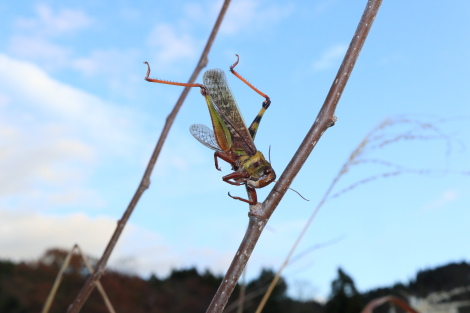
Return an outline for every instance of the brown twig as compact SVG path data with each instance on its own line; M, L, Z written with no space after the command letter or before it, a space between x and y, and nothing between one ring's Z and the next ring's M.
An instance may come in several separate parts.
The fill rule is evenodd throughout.
M369 0L349 47L328 94L321 109L314 123L292 159L264 202L250 207L250 215L248 228L237 252L226 274L222 283L208 308L207 312L222 312L245 267L246 264L269 218L272 214L302 166L325 131L335 123L336 119L334 115L335 109L351 73L377 13L381 4L382 0Z
M97 281L104 275L107 262L126 224L136 205L144 192L150 186L150 177L165 140L177 114L190 90L190 87L186 87L181 94L171 113L169 114L159 139L155 147L141 181L129 205L117 225L116 229L107 246L100 260L98 261L96 271L90 275L79 293L68 309L68 313L75 313L79 312L81 308L93 290ZM230 0L225 0L199 61L188 82L193 83L196 79L202 70L208 63L208 55L219 28L230 3Z
M394 296L383 296L385 297L378 298L371 301L367 304L361 312L362 313L372 313L374 309L388 302L394 304L406 312L413 313L419 313L418 311L412 308L409 304L402 300Z
M42 313L48 313L55 297L58 289L62 281L64 274L68 267L73 255L76 250L80 256L81 256L82 260L90 273L93 273L93 268L85 254L83 254L78 244L75 244L69 252L66 257L61 267L51 290L41 312ZM102 297L108 312L115 313L115 309L114 309L110 300L103 287L99 281L97 281L96 286L98 290Z

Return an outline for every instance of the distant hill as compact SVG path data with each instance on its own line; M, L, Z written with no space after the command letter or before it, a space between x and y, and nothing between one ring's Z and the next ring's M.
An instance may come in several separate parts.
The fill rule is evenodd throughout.
M407 284L399 283L389 287L379 288L371 290L362 294L366 301L369 301L376 298L389 295L394 295L410 302L414 307L422 312L427 312L470 313L470 264L465 262L452 263L432 269L427 269L419 271L414 279ZM375 312L387 312L387 305L381 310Z
M159 278L152 274L148 279L109 270L100 280L116 312L141 313L177 313L181 312L190 313L205 312L223 277L214 275L208 271L200 273L194 268L187 269L174 269L167 278ZM68 251L57 249L50 249L38 261L16 263L9 261L0 261L0 313L36 313L41 311L57 274L67 255ZM83 285L88 275L88 271L82 263L81 257L74 254L49 312L54 313L64 313ZM267 303L265 312L290 312L294 313L309 312L322 312L321 305L313 301L301 302L289 298L286 294L287 286L282 278L273 292L272 296ZM246 287L246 293L245 312L254 312L267 286L274 277L275 273L269 270L263 270L257 278L249 282ZM80 312L93 313L108 313L100 294L95 289ZM236 302L241 288L237 287L227 307L232 307L232 312L236 312Z
M378 297L394 295L412 303L416 308L421 307L423 312L443 312L470 313L470 264L462 262L419 271L413 281L396 284L389 287L377 288L361 294L356 290L352 278L338 268L338 277L332 284L332 290L328 303L322 304L312 301L301 302L288 297L286 292L288 287L284 279L280 280L265 308L264 312L275 313L279 312L300 313L306 312L317 313L347 313L359 312L367 302ZM222 279L208 271L201 273L194 268L174 269L168 277L162 278L152 275L147 279L114 271L108 271L101 281L105 290L117 312L154 313L205 312ZM68 251L57 249L49 249L38 261L16 263L6 260L0 262L0 313L31 313L41 312L42 308L58 272L66 257ZM67 270L52 306L50 312L66 312L67 308L79 291L87 278L88 272L78 255L73 255L70 265ZM274 276L274 271L264 269L257 278L247 283L244 312L254 312L267 286ZM83 307L82 312L93 313L108 312L99 293L95 290ZM240 289L238 285L225 312L236 312ZM374 312L388 312L390 306L384 305Z

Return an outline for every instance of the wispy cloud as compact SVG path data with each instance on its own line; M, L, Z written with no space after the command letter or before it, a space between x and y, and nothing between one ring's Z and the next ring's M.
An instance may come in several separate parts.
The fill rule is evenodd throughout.
M221 33L232 35L244 30L252 30L253 28L266 27L290 16L293 11L293 5L287 5L281 6L272 4L262 5L259 1L249 0L242 0L232 3L227 13L227 15L221 27ZM221 9L217 6L217 10Z
M91 76L100 73L105 74L112 79L112 76L119 75L122 67L126 68L135 64L138 56L137 51L132 49L122 50L111 48L109 49L93 50L89 55L75 58L76 59L71 60L71 67L87 76ZM141 64L140 59L138 64Z
M73 56L73 50L59 41L60 39L88 28L93 24L93 19L81 10L67 9L54 10L50 7L43 4L38 4L35 10L35 16L30 18L20 17L15 22L16 30L14 34L8 39L7 50L11 55L28 60L36 62L49 69L55 70L69 67Z
M456 190L445 190L435 198L425 205L420 211L425 213L428 212L440 209L444 207L450 203L456 200L458 196L458 194Z
M343 44L337 44L327 49L313 64L313 69L318 71L323 70L325 70L331 68L338 63L339 63L339 61L344 55L347 49L347 45Z
M156 57L151 61L160 67L168 65L184 59L195 58L198 54L203 42L207 39L205 37L201 40L197 39L193 34L194 24L209 24L211 28L213 21L219 12L221 6L221 2L213 2L208 8L200 3L194 3L186 4L182 9L183 14L180 19L171 23L165 23L161 22L155 25L147 37L147 45L156 50ZM233 35L243 31L251 30L259 28L268 28L272 25L289 16L293 11L293 6L289 4L284 6L274 5L270 5L264 6L257 1L251 0L242 0L234 2L231 6L221 26L220 33L227 35Z
M88 27L92 24L92 19L82 11L70 9L63 9L55 12L49 7L43 4L36 5L36 16L33 18L19 18L16 22L16 26L21 30L30 32L33 36L53 36L60 35Z
M50 69L54 69L54 70L68 66L72 51L68 48L55 43L47 38L21 35L18 35L11 38L8 45L8 50L11 55L28 60L38 62Z
M257 0L241 0L232 2L221 25L220 33L227 35L234 35L244 31L252 31L255 29L270 28L275 24L289 17L294 11L294 5L290 4L279 5L268 2L263 3ZM189 21L196 23L208 25L212 26L213 22L221 9L222 1L212 1L209 5L206 0L206 3L200 2L194 2L186 4L183 6L184 18L178 23L183 25Z
M153 28L148 37L147 40L148 45L157 49L156 59L162 64L166 64L175 62L181 59L192 57L196 55L196 42L188 32L178 29L170 24L160 23Z
M313 7L316 14L323 14L331 8L337 3L337 0L325 0L321 1L316 1Z

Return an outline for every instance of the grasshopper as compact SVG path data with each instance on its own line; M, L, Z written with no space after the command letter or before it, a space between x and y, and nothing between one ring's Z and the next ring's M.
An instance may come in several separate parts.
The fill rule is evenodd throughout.
M275 180L276 175L271 165L256 147L254 141L260 121L271 102L269 97L257 89L234 70L239 61L237 54L237 60L230 68L231 72L256 92L265 98L261 109L253 121L249 128L247 128L234 97L227 82L224 72L220 69L212 69L205 72L203 76L203 84L182 83L150 78L150 67L148 63L144 62L148 67L147 74L145 80L152 82L179 86L198 87L205 99L210 114L213 131L203 124L194 124L190 126L190 132L197 140L210 149L215 150L214 159L216 169L220 171L218 164L218 157L232 166L233 173L223 176L223 181L233 185L246 185L250 200L239 197L228 196L253 205L257 203L257 195L255 189L265 187Z

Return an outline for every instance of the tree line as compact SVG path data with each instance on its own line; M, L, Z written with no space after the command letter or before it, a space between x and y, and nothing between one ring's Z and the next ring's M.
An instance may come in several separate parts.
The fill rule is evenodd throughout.
M207 270L201 273L194 268L174 269L165 279L152 275L148 279L111 270L100 280L110 300L117 312L154 313L205 312L223 277L215 275ZM416 278L405 284L399 283L389 287L379 288L362 293L355 288L353 279L340 268L336 279L332 282L330 295L327 303L319 303L315 301L302 301L290 298L287 293L287 283L281 278L263 311L273 313L282 312L301 313L305 312L332 313L359 313L368 301L381 296L394 295L407 300L408 295L424 297L433 292L450 290L463 286L470 286L470 264L462 262L418 272ZM32 262L14 262L0 259L0 313L24 313L41 312L42 308L58 272L65 259L68 252L60 249L49 249L39 260ZM74 254L64 276L49 312L65 312L87 278L88 272L79 255ZM254 312L275 272L264 268L258 276L245 285L244 312ZM104 313L108 312L99 293L95 290L85 304L81 312ZM241 287L237 286L227 307L225 312L237 312ZM470 292L458 297L470 300ZM385 312L386 306L380 309Z

